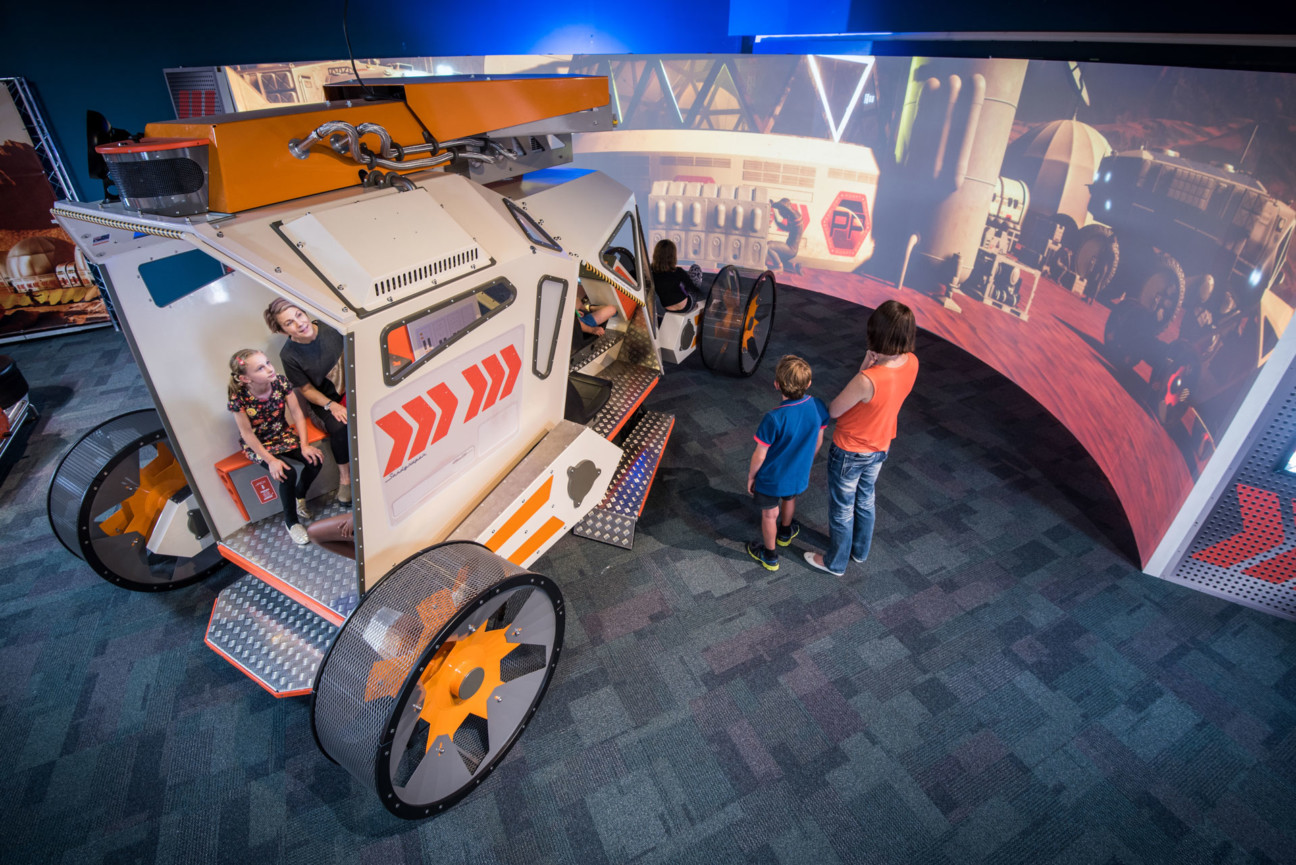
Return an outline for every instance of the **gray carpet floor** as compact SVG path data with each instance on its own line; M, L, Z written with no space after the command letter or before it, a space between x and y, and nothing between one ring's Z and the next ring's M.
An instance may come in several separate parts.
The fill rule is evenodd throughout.
M238 576L231 566L199 585L156 596L119 590L98 577L54 540L45 515L46 488L57 457L95 423L149 401L120 335L103 329L2 347L19 362L42 413L0 468L0 862L688 863L1271 863L1296 861L1296 625L1140 574L1130 537L1110 490L1072 438L1018 389L962 351L927 336L921 339L922 372L879 482L879 517L872 557L839 579L803 566L799 553L825 543L827 500L821 455L797 515L807 527L771 574L743 552L758 523L744 484L756 422L775 401L772 361L747 380L718 379L695 358L668 371L648 406L677 415L675 431L631 552L567 536L534 566L559 581L568 602L567 642L551 688L532 724L497 772L450 812L425 822L401 822L314 746L306 699L274 700L202 643L214 595ZM795 351L815 366L814 394L829 400L858 364L865 310L819 295L784 289L768 357Z

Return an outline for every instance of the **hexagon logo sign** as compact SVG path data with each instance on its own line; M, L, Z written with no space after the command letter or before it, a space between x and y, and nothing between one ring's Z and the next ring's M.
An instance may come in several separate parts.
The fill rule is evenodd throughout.
M862 193L852 192L840 192L823 218L822 225L828 251L834 255L850 257L858 253L871 228L871 221L867 199Z

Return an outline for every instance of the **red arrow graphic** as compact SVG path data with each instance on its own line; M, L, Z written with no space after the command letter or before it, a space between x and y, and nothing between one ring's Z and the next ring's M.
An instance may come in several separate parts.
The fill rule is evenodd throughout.
M465 418L465 422L472 420L482 407L482 400L486 393L488 384L484 375L475 365L463 370L463 376L472 389L473 393Z
M521 366L521 360L517 351L513 345L508 345L502 350L501 354L508 369L508 377L500 393L500 400L509 396L516 382Z
M427 391L440 413L440 419L431 443L435 443L445 436L453 420L454 413L457 408L458 401L451 389L444 382Z
M1285 538L1280 501L1278 494L1238 483L1237 488L1243 530L1237 534L1196 553L1191 557L1224 568L1228 568L1271 549L1283 543Z
M483 359L482 364L491 381L490 388L483 406L483 410L491 407L497 401L500 389L505 379L505 371L502 363L495 354Z
M394 440L394 446L383 473L386 477L402 465L405 460L407 449L414 431L407 421L398 413L393 411L375 421L376 425Z
M408 458L414 458L424 450L433 431L437 418L435 410L420 396L402 405L405 410L417 425L417 431Z
M1296 577L1296 549L1292 549L1267 560L1255 564L1245 569L1244 574L1272 583L1281 583ZM1296 502L1293 502L1293 511L1296 512Z

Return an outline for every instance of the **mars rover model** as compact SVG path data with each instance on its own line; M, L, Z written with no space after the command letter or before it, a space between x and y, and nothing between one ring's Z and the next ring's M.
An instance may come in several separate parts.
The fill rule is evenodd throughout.
M412 78L373 89L354 84L330 90L328 103L148 125L146 138L103 146L121 203L58 202L54 215L94 266L153 398L154 407L112 418L90 432L64 456L49 487L49 516L58 539L111 583L139 591L165 590L201 580L229 560L247 572L218 595L205 640L274 696L312 695L312 728L323 752L373 789L391 812L406 818L434 815L474 789L498 763L537 711L562 650L565 609L559 583L529 569L567 531L627 548L674 419L641 407L662 374L662 348L677 362L699 347L708 365L738 375L753 373L765 350L774 313L774 277L723 269L712 282L709 303L658 320L639 215L632 194L606 175L570 168L572 133L613 128L605 78ZM235 452L235 429L225 408L226 357L243 346L278 354L260 312L281 296L344 335L345 394L354 494L354 557L290 542L267 469ZM577 281L594 302L617 308L604 334L585 344L574 338ZM330 492L337 473L325 468L310 495Z

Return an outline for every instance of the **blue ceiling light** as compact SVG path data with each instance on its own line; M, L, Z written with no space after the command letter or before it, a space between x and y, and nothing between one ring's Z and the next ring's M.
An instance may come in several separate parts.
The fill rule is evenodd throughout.
M539 35L525 53L538 54L620 54L633 52L634 48L615 36L602 30L594 24L582 23L572 23Z

